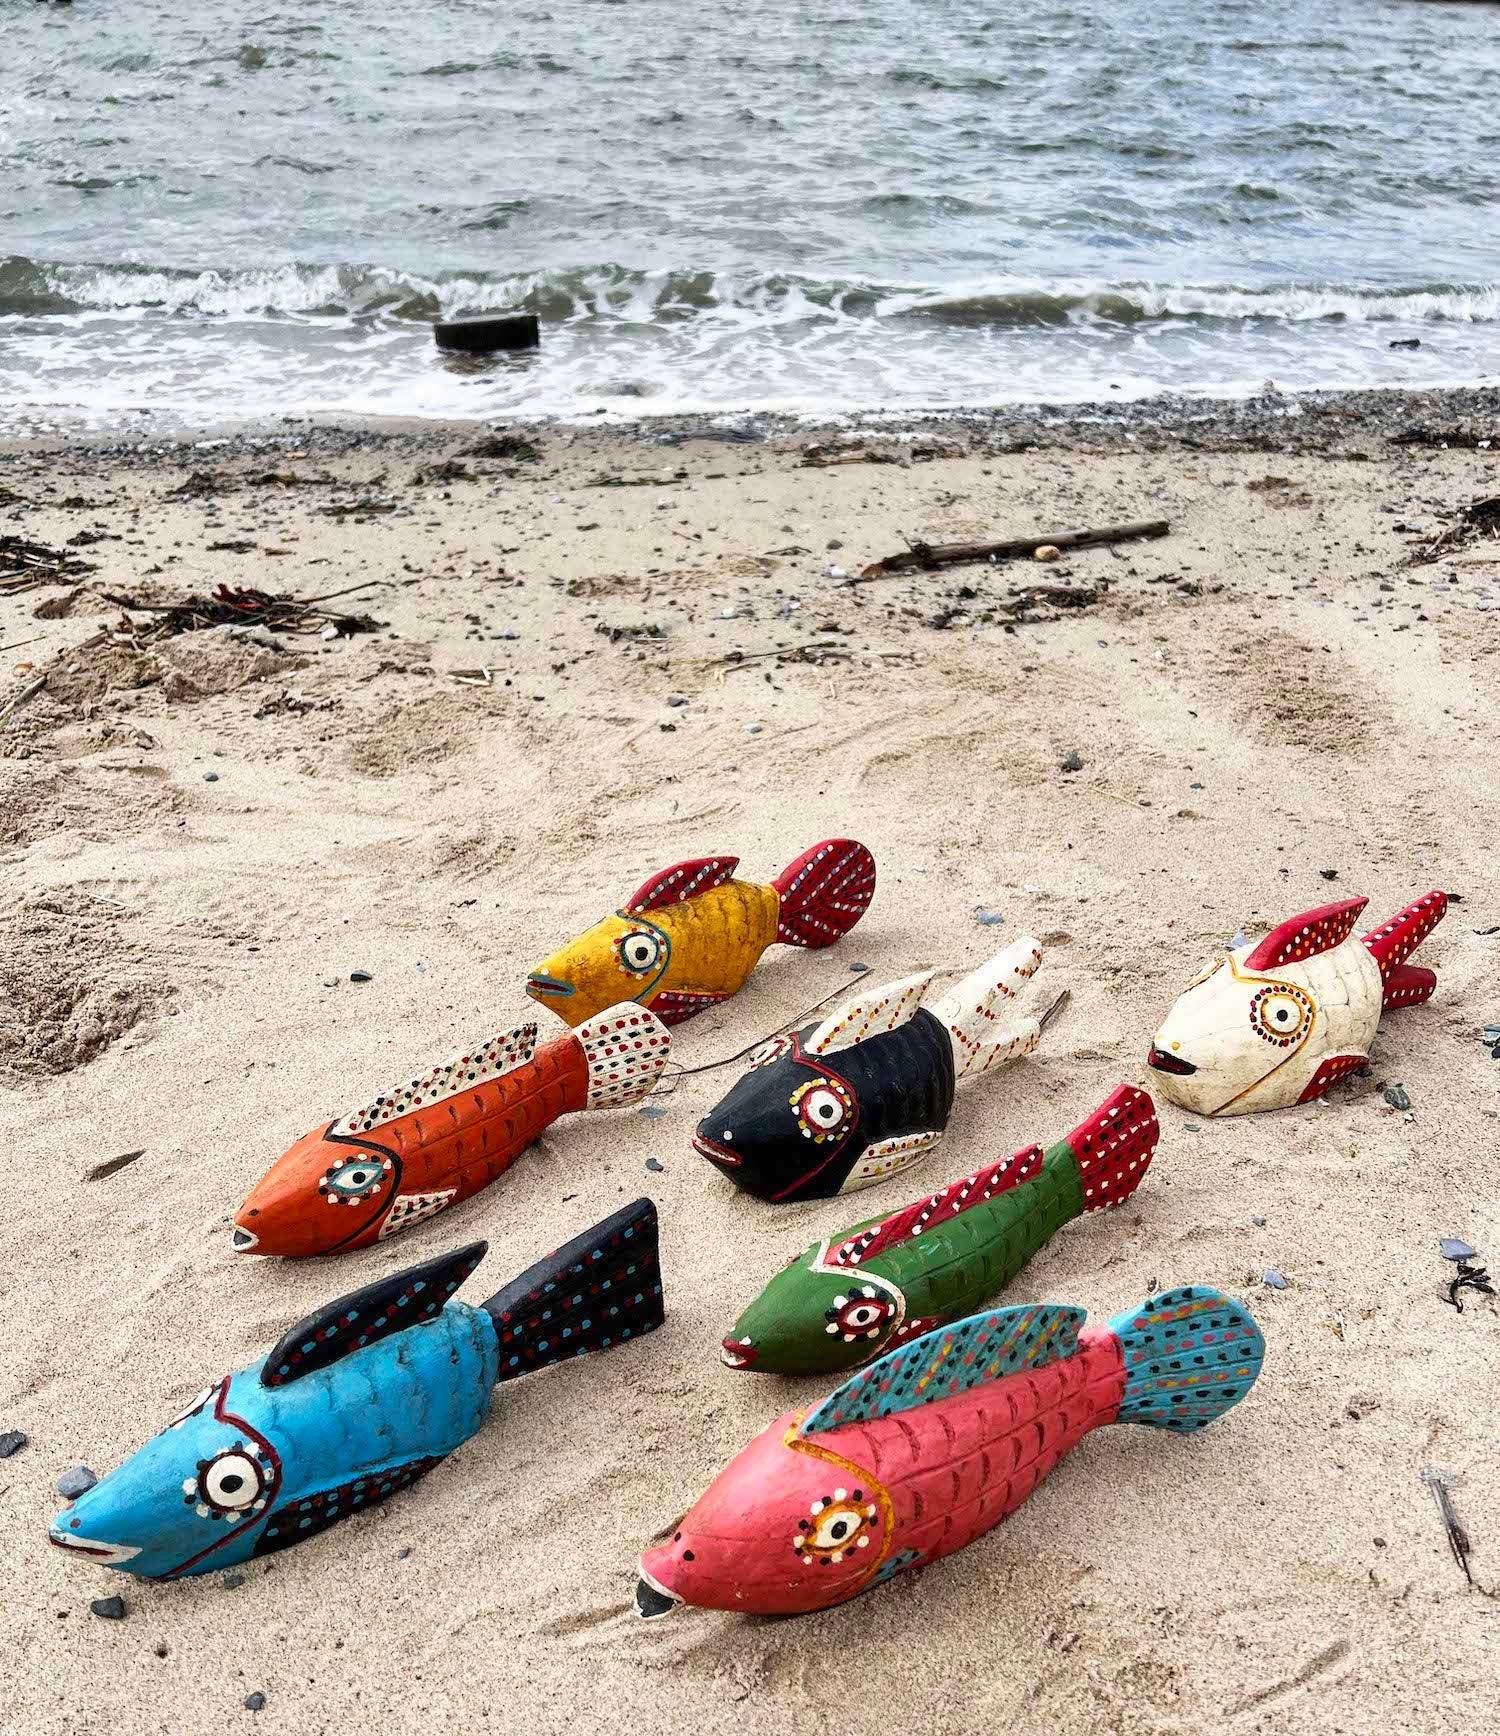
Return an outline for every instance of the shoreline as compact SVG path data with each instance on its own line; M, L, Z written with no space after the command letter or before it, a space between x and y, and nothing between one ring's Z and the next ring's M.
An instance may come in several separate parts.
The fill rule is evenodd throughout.
M1491 441L1500 450L1500 388L1500 383L1452 387L1378 387L1296 391L1269 390L1238 398L1165 393L1125 400L1061 401L921 409L880 407L824 414L757 410L538 418L490 417L467 419L313 413L128 433L122 429L0 436L0 464L8 455L48 451L114 457L222 447L251 454L310 442L329 449L386 443L417 448L443 446L486 429L550 438L602 434L627 442L673 445L694 439L760 443L961 434L994 452L1037 449L1277 451L1346 455L1353 442L1388 442L1415 428L1454 431L1462 441Z

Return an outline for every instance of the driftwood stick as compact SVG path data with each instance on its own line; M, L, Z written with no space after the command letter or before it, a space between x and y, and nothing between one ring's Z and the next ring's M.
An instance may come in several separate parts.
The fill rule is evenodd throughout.
M1168 521L1156 520L1045 534L988 543L914 544L911 548L866 566L860 574L852 576L847 583L855 584L915 569L932 569L948 565L981 562L990 559L1033 555L1037 548L1049 544L1061 550L1165 536L1169 531Z

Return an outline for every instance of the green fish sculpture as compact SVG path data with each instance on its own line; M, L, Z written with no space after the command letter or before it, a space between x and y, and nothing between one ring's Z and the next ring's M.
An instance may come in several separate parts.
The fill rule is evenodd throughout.
M1063 1225L1086 1212L1121 1205L1136 1189L1150 1164L1160 1133L1154 1105L1148 1094L1122 1083L1092 1116L1050 1149L1030 1146L886 1217L868 1220L809 1247L769 1281L723 1341L722 1361L732 1368L787 1375L841 1375L945 1323L973 1314L1017 1275Z

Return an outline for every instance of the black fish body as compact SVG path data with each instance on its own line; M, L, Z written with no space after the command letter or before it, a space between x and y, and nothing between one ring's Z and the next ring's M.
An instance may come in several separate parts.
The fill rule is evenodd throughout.
M1013 945L930 1007L920 1004L932 972L859 995L819 1024L773 1039L752 1055L747 1072L699 1125L694 1147L743 1190L772 1202L825 1198L877 1184L907 1168L940 1141L951 1113L956 1082L967 1073L1030 1051L1040 1034L1035 1019L997 1017L997 1002L1014 997L1041 959L1038 943L1027 939Z

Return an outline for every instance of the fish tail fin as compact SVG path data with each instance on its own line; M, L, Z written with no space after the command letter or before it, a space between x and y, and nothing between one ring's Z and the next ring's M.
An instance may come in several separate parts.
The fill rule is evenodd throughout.
M1125 1378L1124 1394L1114 1420L1189 1432L1204 1428L1245 1396L1260 1371L1265 1351L1264 1339L1253 1317L1243 1305L1210 1287L1189 1286L1157 1294L1139 1308L1126 1311L1109 1321L1109 1329L1121 1346Z
M610 1215L525 1271L482 1305L494 1323L499 1345L498 1383L514 1379L543 1367L641 1337L663 1324L664 1314L656 1207L649 1198L641 1198Z
M854 840L841 838L826 840L805 851L772 882L780 902L776 939L782 943L814 949L828 946L848 932L866 911L874 894L876 866L869 849Z
M670 1058L671 1038L666 1026L651 1011L629 1001L608 1009L579 1024L573 1032L583 1049L588 1071L588 1093L583 1107L589 1109L621 1108L635 1104L651 1094Z
M1147 1093L1124 1083L1090 1116L1067 1136L1065 1143L1072 1149L1081 1177L1086 1212L1121 1205L1134 1193L1148 1170L1161 1133L1153 1101Z
M1361 937L1375 960L1382 976L1384 1009L1417 1004L1427 1001L1436 989L1436 974L1424 968L1406 966L1405 961L1445 915L1448 901L1447 894L1440 890L1434 890L1407 906L1386 922Z
M1035 1018L1021 1017L1007 1011L1005 1003L1014 1001L1042 962L1042 944L1031 936L1023 936L958 982L927 1009L945 1025L952 1040L956 1079L1033 1051L1040 1037L1040 1024Z

